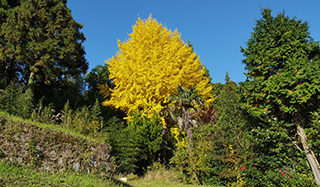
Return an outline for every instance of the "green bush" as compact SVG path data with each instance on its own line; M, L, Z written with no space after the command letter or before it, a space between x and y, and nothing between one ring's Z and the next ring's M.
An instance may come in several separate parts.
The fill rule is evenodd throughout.
M54 115L55 112L54 107L52 103L47 106L43 106L42 99L41 99L39 103L33 111L31 117L32 120L37 122L49 124L50 123L54 123L53 119Z
M3 111L7 112L12 115L16 115L25 118L30 118L33 108L33 95L30 89L25 90L25 88L17 85L12 84L8 86L7 86L3 92L0 96L0 109Z
M114 165L115 173L122 172L126 174L131 173L135 173L137 167L136 163L139 159L139 150L136 135L135 137L135 132L128 129L124 121L121 120L116 117L112 117L114 118L109 119L107 123L109 125L106 130L107 130L106 141L105 141L109 146L111 155L113 155Z
M129 123L128 128L130 130L135 132L140 151L140 158L138 162L139 167L145 169L153 163L159 159L159 154L162 147L163 139L162 130L163 128L161 124L160 118L156 116L156 114L153 115L152 119L150 119L146 117L141 118L141 114L139 113L135 113L133 120L133 121Z
M79 132L82 134L87 135L100 140L103 138L102 131L105 126L103 121L103 117L101 117L101 109L98 101L97 99L93 107L88 106L84 106L74 111L70 108L69 102L68 100L65 104L64 109L61 111L62 115L62 124L61 122L62 127Z
M186 183L203 184L205 178L210 175L210 171L213 166L212 163L213 158L212 156L214 152L214 145L212 142L213 135L211 130L212 124L208 124L210 125L201 126L193 130L193 148L191 152L187 146L188 139L185 134L183 138L185 143L178 145L174 153L174 156L171 158L170 163L173 164L174 168L180 172L180 176L182 181Z
M241 104L239 100L238 86L235 82L231 81L227 72L225 80L225 85L220 90L214 102L215 106L217 123L209 125L207 128L211 133L211 143L215 146L211 154L211 158L210 162L212 166L209 175L204 176L202 180L204 184L213 185L227 185L239 183L239 169L242 164L244 164L251 155L249 144L250 142L247 137L247 133L245 128L245 124L248 123L247 115L241 108Z
M317 110L319 111L311 113L311 119L310 128L306 129L306 133L310 144L309 143L310 148L314 151L315 156L319 162L320 158L320 121L320 109Z
M111 155L115 155L116 165L117 163L118 171L125 173L131 173L142 174L153 162L157 161L161 149L163 145L162 132L162 126L160 126L160 119L154 115L152 119L146 118L140 118L140 113L136 113L134 116L133 121L127 125L122 121L115 117L108 121L107 136L106 143L110 145L111 149Z
M284 167L273 170L269 170L263 171L262 170L255 167L249 166L247 167L243 167L241 173L241 177L243 177L246 185L250 186L273 187L273 186L278 187L284 187L282 186L291 187L301 187L299 186L308 187L313 187L317 186L312 176L312 173L304 174L306 173L298 173L297 171Z
M308 179L301 177L298 173L307 175L308 176L312 176L311 169L306 160L304 151L299 147L297 135L295 133L295 123L289 123L281 122L274 118L275 119L270 119L268 123L257 120L247 124L249 128L248 131L248 137L250 141L250 145L254 154L254 156L249 160L247 160L247 165L257 167L253 170L248 169L245 173L246 184L252 186L278 186L297 186L314 186L313 179L308 177ZM290 173L291 178L284 178L280 175L282 170L286 173ZM306 185L297 185L302 181L305 180ZM292 127L292 129L286 129L282 126Z

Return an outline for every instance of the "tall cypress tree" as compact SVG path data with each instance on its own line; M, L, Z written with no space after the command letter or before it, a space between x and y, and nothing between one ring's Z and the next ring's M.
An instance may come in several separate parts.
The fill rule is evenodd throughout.
M242 84L243 92L242 98L248 111L269 123L268 119L277 119L285 124L282 128L291 133L287 136L293 136L298 135L301 144L314 174L317 183L320 184L320 172L317 161L312 151L307 144L307 138L304 129L309 127L310 112L314 111L318 108L320 101L320 74L319 43L313 41L308 30L309 28L308 24L294 18L292 19L280 12L276 17L272 17L270 9L264 9L262 12L263 19L258 20L251 37L247 42L247 48L241 48L241 51L246 58L242 61L245 65L247 80ZM296 127L289 125L294 123ZM273 140L277 143L277 138Z
M51 85L59 86L60 82L67 77L69 79L76 79L85 73L88 68L88 64L84 56L85 52L82 44L85 40L85 36L80 30L83 26L72 18L70 9L66 7L67 0L21 0L14 3L15 7L11 9L7 12L7 17L5 21L1 26L1 36L6 43L1 43L0 53L2 61L15 60L23 70L23 75L21 76L26 78L25 82L33 88L43 89Z

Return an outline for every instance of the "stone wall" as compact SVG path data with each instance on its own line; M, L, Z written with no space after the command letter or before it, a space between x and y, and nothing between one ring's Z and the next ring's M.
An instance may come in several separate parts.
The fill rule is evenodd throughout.
M110 159L109 149L107 145L88 140L67 134L63 132L41 128L33 124L17 121L0 116L0 159L3 160L17 163L23 165L31 165L43 171L54 171L69 170L80 171L90 173L106 173L112 171L113 167L109 159Z

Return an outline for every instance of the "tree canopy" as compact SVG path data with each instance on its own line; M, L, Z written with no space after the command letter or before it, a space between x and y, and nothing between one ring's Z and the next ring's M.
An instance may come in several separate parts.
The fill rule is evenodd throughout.
M294 18L290 18L283 13L279 13L276 17L272 17L270 8L262 11L262 19L258 20L251 37L247 43L247 48L240 48L245 58L242 62L245 64L247 80L241 84L243 90L242 94L242 98L248 111L256 116L260 117L266 122L271 123L271 119L278 120L285 124L282 128L286 129L290 137L295 136L292 132L296 130L302 145L315 176L317 183L320 184L320 174L317 162L312 151L308 148L306 134L303 128L308 128L310 117L310 112L314 111L318 108L320 100L319 96L320 92L320 74L319 43L313 41L308 30L309 28L308 24ZM292 123L296 123L296 129L293 128Z
M309 33L307 23L299 20L289 18L282 13L277 15L276 17L272 17L270 9L265 9L262 13L263 19L257 21L257 24L251 37L248 41L246 49L241 48L241 51L246 58L242 61L245 65L247 80L243 85L244 89L244 96L249 110L258 115L262 113L271 113L275 115L284 117L283 115L288 114L306 112L317 107L319 91L320 91L319 47L319 43L313 41Z
M115 56L105 62L109 64L110 78L115 85L115 89L111 89L111 99L104 102L103 105L110 105L123 110L128 113L142 110L142 116L147 116L151 118L154 112L158 113L170 102L167 97L177 93L177 85L183 86L188 89L197 84L197 89L204 98L206 103L210 103L214 97L210 94L211 88L208 84L210 79L204 76L206 70L201 67L201 63L196 55L188 45L181 40L181 36L178 32L169 30L150 16L148 19L144 20L139 19L133 27L133 31L129 36L130 38L123 42L118 41L119 50Z
M18 4L16 2L14 7L6 11L6 18L1 27L0 37L6 42L1 43L0 53L2 62L7 62L12 61L24 70L22 77L25 77L26 84L33 85L41 87L55 83L59 84L60 81L66 77L74 79L85 73L88 68L88 64L84 56L85 52L82 44L85 40L85 36L80 30L83 26L74 20L71 15L71 11L66 6L66 0L52 0L46 1L24 0L20 0Z

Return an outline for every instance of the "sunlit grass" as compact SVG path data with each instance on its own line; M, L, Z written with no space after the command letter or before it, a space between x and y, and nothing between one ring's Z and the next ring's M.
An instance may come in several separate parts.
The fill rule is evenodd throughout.
M180 184L172 182L161 180L150 180L141 179L137 180L129 181L128 184L135 187L199 187L199 185L193 185L189 184L189 185L184 184ZM206 185L202 185L200 186L204 186ZM210 187L215 187L213 186L212 186ZM217 185L216 187L218 187Z
M59 172L55 173L51 172L40 172L30 167L24 166L19 166L10 164L0 161L0 186L61 186L70 186L74 187L78 186L85 187L90 187L94 186L99 187L106 186L111 187L126 186L130 186L122 183L114 178L104 177L100 177L96 175L83 174L71 172Z
M198 185L190 185L180 184L163 180L153 180L139 179L123 183L118 180L114 178L108 177L100 177L97 175L93 175L80 173L68 172L41 172L31 167L23 166L19 166L7 163L0 161L0 186L14 186L25 187L29 186L38 187L42 186L47 187L56 187L61 186L76 187L132 187L130 186L137 187L198 187Z
M35 125L46 130L53 130L61 132L64 132L70 135L74 135L73 136L88 140L98 142L98 141L94 139L89 136L86 136L76 131L73 131L66 128L64 128L58 125L52 124L47 124L36 122L30 119L24 119L20 117L8 114L8 113L1 111L0 112L0 116L6 117L14 121L24 122L26 123ZM102 143L101 141L100 143Z

